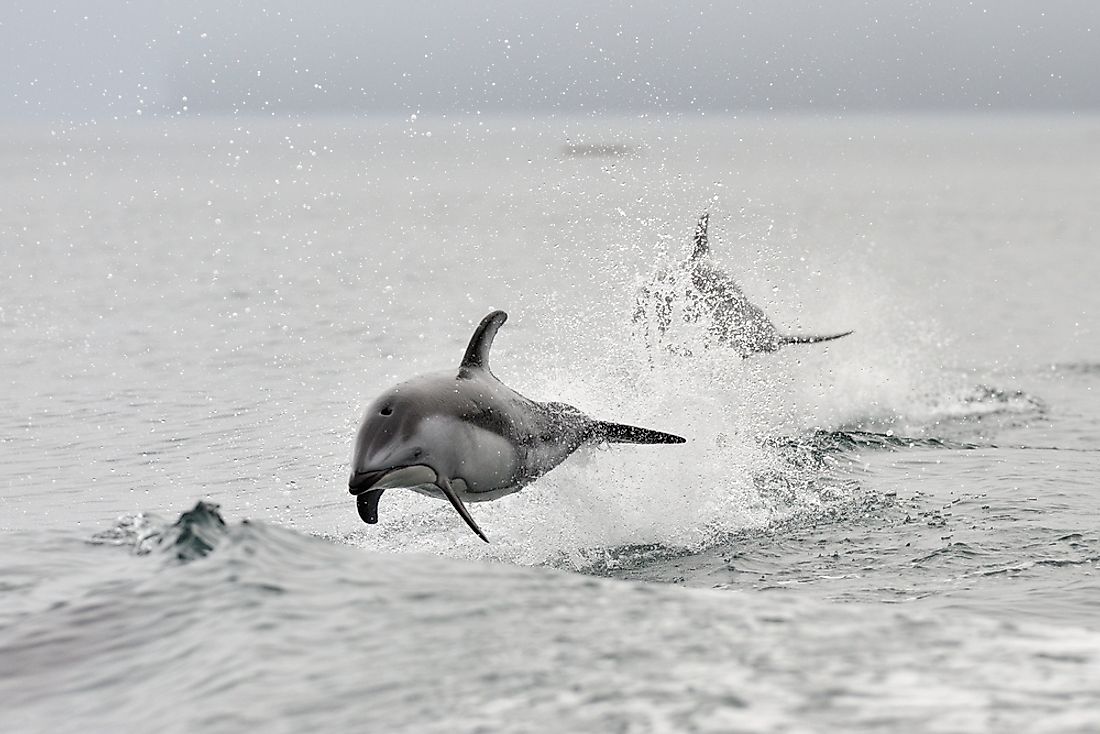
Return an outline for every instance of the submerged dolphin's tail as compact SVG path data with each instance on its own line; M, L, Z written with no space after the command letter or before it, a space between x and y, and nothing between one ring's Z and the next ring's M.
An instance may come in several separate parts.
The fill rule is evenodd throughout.
M811 344L838 339L853 333L851 330L842 333L827 335L779 335L779 341L780 345L796 344Z
M649 429L623 424L600 421L593 421L591 428L593 440L614 443L652 444L678 444L685 443L685 439L675 435Z

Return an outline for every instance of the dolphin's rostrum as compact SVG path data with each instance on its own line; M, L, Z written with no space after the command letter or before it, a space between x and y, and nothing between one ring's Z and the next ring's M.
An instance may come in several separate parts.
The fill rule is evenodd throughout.
M494 337L508 315L499 309L486 316L475 330L458 370L422 375L391 388L368 405L355 443L349 489L357 498L357 509L364 523L377 523L379 498L387 488L405 488L440 499L447 498L476 535L489 542L463 503L494 500L517 491L558 465L582 445L605 443L668 444L685 442L682 437L638 427L592 419L568 404L535 402L502 384L490 371L488 356Z

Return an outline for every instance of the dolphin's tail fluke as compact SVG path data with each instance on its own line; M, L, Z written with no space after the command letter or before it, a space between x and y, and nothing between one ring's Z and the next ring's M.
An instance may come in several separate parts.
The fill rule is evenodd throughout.
M675 435L649 429L623 424L600 421L594 421L592 425L593 437L596 441L605 441L611 443L655 444L678 444L685 443L685 439Z
M780 345L796 344L811 344L838 339L853 333L851 330L842 333L827 335L779 335L779 341Z

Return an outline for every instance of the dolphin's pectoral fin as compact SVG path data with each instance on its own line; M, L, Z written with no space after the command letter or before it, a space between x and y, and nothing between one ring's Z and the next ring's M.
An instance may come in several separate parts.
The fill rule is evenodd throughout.
M385 490L383 489L367 490L356 497L358 514L365 523L370 524L376 524L378 520L378 515L377 511L379 499Z
M500 327L507 320L507 315L504 311L498 310L490 313L482 320L472 336L459 368L463 370L477 368L489 370L488 355L496 334Z
M850 330L845 332L831 335L781 335L779 338L779 345L798 344L811 344L834 340L851 334L854 332Z
M479 527L451 485L449 479L444 476L439 476L436 486L440 488L455 509L468 525L484 542L488 543L489 541L487 537Z

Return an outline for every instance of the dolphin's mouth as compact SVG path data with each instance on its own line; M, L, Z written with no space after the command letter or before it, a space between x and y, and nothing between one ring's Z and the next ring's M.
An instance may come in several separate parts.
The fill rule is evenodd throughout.
M434 485L437 480L437 473L429 467L424 465L413 465L409 466L388 467L383 469L353 472L349 479L349 492L353 495L358 495L371 490L381 490L391 488L410 488L426 485Z
M370 490L383 476L394 469L380 469L382 470L366 471L361 472L357 471L352 473L349 479L349 491L353 496L361 494Z

